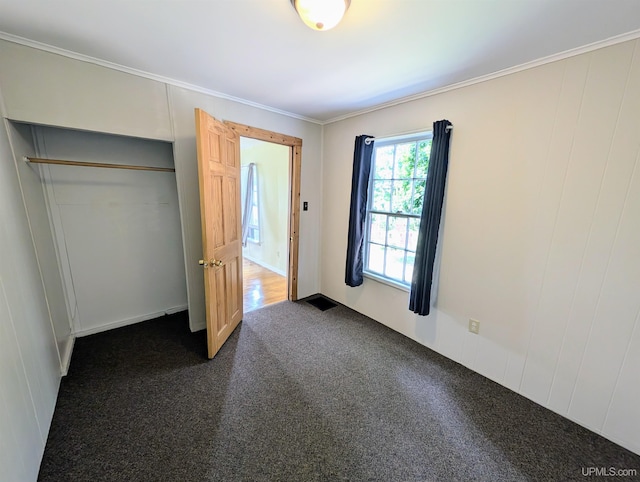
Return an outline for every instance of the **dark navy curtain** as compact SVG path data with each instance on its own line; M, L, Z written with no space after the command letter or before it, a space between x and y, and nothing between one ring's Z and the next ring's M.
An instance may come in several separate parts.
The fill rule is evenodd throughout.
M368 190L368 185L371 167L371 161L373 150L373 137L365 135L356 136L355 142L352 181L351 198L345 273L345 282L348 286L355 287L363 284L363 246ZM371 139L367 145L366 139Z
M433 123L433 137L425 190L421 220L419 229L416 254L412 279L409 309L420 315L428 315L430 310L431 288L436 249L442 209L444 198L448 162L450 138L451 132L446 128L452 124L447 119Z

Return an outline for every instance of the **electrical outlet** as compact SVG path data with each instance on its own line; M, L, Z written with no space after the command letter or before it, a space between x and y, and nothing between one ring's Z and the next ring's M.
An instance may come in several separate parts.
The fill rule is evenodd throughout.
M479 334L480 323L478 320L470 319L469 320L469 328L468 326L469 332L476 334Z

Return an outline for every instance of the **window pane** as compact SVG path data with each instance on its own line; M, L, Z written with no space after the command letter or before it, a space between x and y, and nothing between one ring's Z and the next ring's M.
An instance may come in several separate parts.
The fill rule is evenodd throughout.
M414 198L412 202L412 209L410 212L414 214L421 215L422 211L426 181L424 180L415 180L414 183Z
M371 215L370 230L369 237L370 241L384 245L386 237L386 221L387 215L373 214Z
M396 163L394 177L396 179L408 179L413 178L415 161L416 160L415 151L416 145L415 141L410 143L396 145Z
M391 213L405 213L407 214L412 212L412 203L411 198L412 192L411 187L411 180L403 180L399 181L393 181L393 192Z
M390 207L391 193L391 181L373 181L373 190L372 209L380 211L389 211Z
M419 231L420 219L409 219L409 229L408 238L407 249L411 251L415 251L417 246L418 232Z
M405 271L405 276L404 278L405 282L410 284L412 281L412 276L415 259L415 253L413 253L407 252Z
M416 178L426 178L428 166L432 140L425 140L418 143L417 159L416 174Z
M249 222L249 224L258 226L258 211L256 205L252 206L251 211Z
M393 174L393 163L394 145L381 147L376 149L374 171L374 179L391 179Z
M369 244L369 250L368 269L379 273L383 273L384 265L384 255L385 249L381 246L373 244Z
M391 248L387 248L387 254L385 266L385 276L401 281L403 280L404 262L404 250L397 249Z
M407 222L407 218L403 218L389 217L389 228L387 241L387 245L405 249L406 237Z

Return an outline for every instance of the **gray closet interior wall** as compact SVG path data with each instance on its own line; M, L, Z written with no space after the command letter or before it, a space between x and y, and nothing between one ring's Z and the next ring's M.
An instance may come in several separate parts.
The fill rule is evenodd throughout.
M62 275L72 332L80 336L140 321L187 308L186 285L175 173L56 165L32 165L40 172L48 208L51 228ZM31 126L34 143L38 157L76 161L163 167L173 168L172 144L167 142L52 127Z

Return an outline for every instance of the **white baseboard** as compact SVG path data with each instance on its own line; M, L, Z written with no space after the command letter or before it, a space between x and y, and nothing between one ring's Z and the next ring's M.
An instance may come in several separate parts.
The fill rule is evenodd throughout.
M164 313L168 315L173 314L178 312L187 310L189 305L185 304L184 305L180 305L172 308L167 309Z
M62 376L66 376L68 372L71 360L74 345L76 336L70 335L65 345L64 350L62 354L61 361L61 368L60 366Z
M136 316L131 318L108 323L95 327L79 330L78 330L73 334L77 337L82 337L121 327L156 318L181 311L187 310L188 306L187 304L172 307L162 311L148 314Z
M286 277L286 271L282 270L279 269L266 263L261 260L256 259L250 256L243 254L243 257L250 261L259 265L275 273Z

